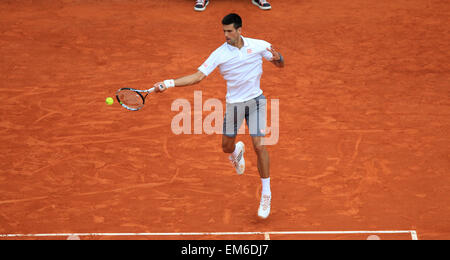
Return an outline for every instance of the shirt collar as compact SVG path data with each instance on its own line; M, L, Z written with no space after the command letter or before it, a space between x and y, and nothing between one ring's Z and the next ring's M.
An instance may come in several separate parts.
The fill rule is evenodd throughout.
M248 47L249 45L247 39L245 37L241 36L243 40L244 43L244 47Z
M242 38L244 44L243 47L248 47L249 45L248 40L246 39L247 38L241 35L241 39ZM227 45L230 50L237 49L237 47L235 47L227 43Z

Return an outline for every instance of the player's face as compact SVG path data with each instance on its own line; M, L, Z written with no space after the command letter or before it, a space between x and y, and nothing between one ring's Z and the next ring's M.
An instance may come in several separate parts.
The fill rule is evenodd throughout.
M227 43L234 46L238 44L240 38L241 28L235 29L233 24L229 24L231 25L223 25L223 29L224 33Z

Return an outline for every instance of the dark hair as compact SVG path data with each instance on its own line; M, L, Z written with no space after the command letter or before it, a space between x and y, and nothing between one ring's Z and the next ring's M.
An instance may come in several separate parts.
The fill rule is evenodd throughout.
M222 23L223 25L227 25L234 24L234 28L237 29L241 27L242 27L242 21L241 17L237 14L233 13L231 13L229 14L223 18Z

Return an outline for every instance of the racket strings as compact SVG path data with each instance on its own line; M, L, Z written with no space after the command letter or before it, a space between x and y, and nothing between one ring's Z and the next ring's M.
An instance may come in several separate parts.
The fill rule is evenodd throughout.
M141 95L138 93L134 91L130 90L122 90L118 93L118 97L121 103L121 104L133 109L137 109L141 108L144 104L144 101Z

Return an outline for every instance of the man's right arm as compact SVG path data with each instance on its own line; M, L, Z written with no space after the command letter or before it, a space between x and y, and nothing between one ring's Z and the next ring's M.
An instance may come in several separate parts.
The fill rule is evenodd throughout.
M179 78L175 80L175 86L178 87L188 86L192 85L197 84L203 80L206 77L202 72L198 71L196 73L186 76Z
M159 82L154 85L156 90L156 92L161 92L170 87L181 87L193 85L197 84L203 80L203 79L207 76L200 71L197 71L196 73L189 75L173 80L167 80L163 82ZM162 84L165 88L161 91L158 86Z

